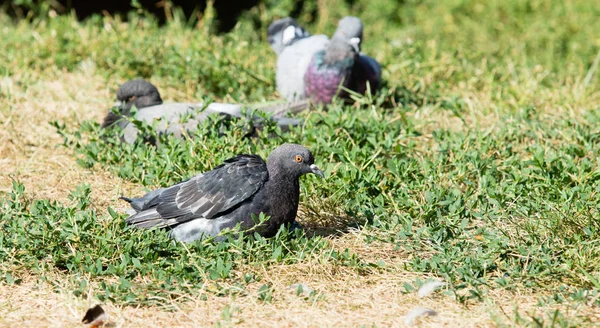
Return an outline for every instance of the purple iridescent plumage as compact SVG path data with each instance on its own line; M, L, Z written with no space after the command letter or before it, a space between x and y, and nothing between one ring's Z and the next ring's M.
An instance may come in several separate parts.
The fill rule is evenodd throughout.
M331 103L333 97L338 93L338 89L340 85L348 87L352 74L353 58L351 57L342 62L329 64L325 62L324 58L325 52L324 51L315 55L311 61L305 74L305 93L316 103L322 103L326 104Z
M361 94L365 94L369 83L371 92L375 92L381 85L381 68L375 59L359 53L363 27L359 18L348 16L340 21L336 32L330 42L326 45L324 50L315 53L304 75L304 88L306 96L316 103L330 103L335 95L345 98L349 98L348 93L340 90L340 86Z

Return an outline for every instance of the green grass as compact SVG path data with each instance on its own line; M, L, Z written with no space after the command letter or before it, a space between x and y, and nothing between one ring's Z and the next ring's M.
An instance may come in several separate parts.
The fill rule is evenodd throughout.
M450 292L461 303L482 302L490 290L531 290L554 296L539 300L545 304L571 303L575 306L600 306L600 230L599 205L600 163L600 73L590 69L600 47L600 8L592 1L406 1L397 5L387 1L357 1L351 6L341 1L319 11L327 20L314 20L307 28L330 34L339 16L359 11L366 25L364 51L383 62L386 86L377 96L360 98L356 107L336 103L323 110L301 114L306 124L285 133L270 126L255 139L243 138L243 121L236 122L223 136L211 130L208 122L186 141L165 138L158 148L141 143L121 146L114 132L101 131L97 122L86 122L79 127L53 123L83 167L115 172L120 177L149 187L166 186L214 167L236 153L256 153L264 157L281 142L301 143L311 149L328 179L304 178L301 186L305 219L313 229L361 227L365 243L389 243L411 255L402 269L364 260L352 250L334 251L335 240L282 231L272 240L232 237L225 243L204 242L185 246L169 240L165 233L127 230L121 214L100 215L90 205L89 186L79 186L69 204L30 199L18 182L0 203L0 267L7 283L14 283L19 273L31 270L42 277L47 269L69 275L77 285L100 284L103 291L98 297L125 303L162 303L166 295L203 292L204 281L214 280L221 284L216 293L243 293L246 284L262 279L251 272L239 272L238 267L278 265L312 261L350 267L361 275L373 270L406 271L435 274L450 283ZM225 35L211 35L210 20L194 30L181 17L163 27L143 15L129 14L129 25L97 17L79 24L72 17L36 18L29 22L12 23L2 15L0 66L2 76L18 75L25 87L40 75L55 76L78 68L82 61L91 61L113 89L125 80L136 77L150 78L160 89L175 88L181 91L167 99L213 98L244 103L276 99L274 83L275 58L265 41L265 27L254 29L255 21L269 22L274 13L285 14L287 3L263 13L256 8L246 13L235 30ZM562 312L549 317L514 318L515 323L537 326L570 325ZM269 285L263 285L260 300L270 301Z
M162 304L183 294L194 295L207 289L206 281L216 281L217 285L211 291L227 294L244 292L244 284L260 281L262 277L249 272L236 272L237 265L259 263L263 265L296 263L300 261L331 261L339 265L363 266L351 253L334 251L322 237L307 238L299 229L292 233L283 228L275 237L268 240L257 235L244 238L231 233L226 242L217 243L210 241L186 245L176 243L169 239L167 234L154 231L141 232L126 228L123 218L110 209L110 217L100 218L95 210L90 207L90 186L81 186L70 195L73 205L64 205L48 200L26 200L23 185L15 183L13 193L2 201L3 217L12 219L3 221L3 231L1 256L10 264L43 276L48 271L70 274L72 281L78 287L73 291L75 295L82 295L89 283L99 283L101 292L96 296L101 300L138 304ZM3 274L5 282L15 283L15 276L6 270ZM141 283L142 277L154 280L155 284ZM224 279L228 280L223 287L217 284Z

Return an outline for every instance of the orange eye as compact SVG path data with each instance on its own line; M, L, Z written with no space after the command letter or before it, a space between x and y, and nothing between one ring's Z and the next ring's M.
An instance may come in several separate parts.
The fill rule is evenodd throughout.
M297 163L299 163L303 162L303 157L299 155L296 155L294 158Z

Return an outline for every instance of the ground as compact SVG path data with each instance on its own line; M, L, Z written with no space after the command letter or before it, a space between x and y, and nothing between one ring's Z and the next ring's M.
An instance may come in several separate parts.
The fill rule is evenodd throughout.
M78 326L87 308L100 303L109 315L109 324L119 327L157 326L404 327L406 313L418 306L434 309L439 315L417 320L420 327L555 326L593 326L600 321L599 266L600 235L596 205L598 147L595 143L600 97L596 50L600 40L593 39L584 59L574 55L585 46L569 44L563 52L525 50L512 61L509 54L526 44L527 38L497 36L501 45L513 44L512 50L488 50L471 44L477 55L452 58L453 52L432 29L436 7L410 7L423 25L416 35L429 37L420 46L401 51L402 61L389 52L394 40L373 40L389 48L370 49L383 64L391 95L375 105L363 99L353 106L336 105L329 113L303 114L309 125L283 138L298 140L317 151L317 163L327 171L328 181L305 180L299 219L315 237L266 241L252 259L252 250L229 248L224 251L197 244L182 252L184 246L162 239L152 246L153 233L128 232L117 238L124 226L107 211L110 206L120 213L125 207L117 197L142 193L148 188L170 183L186 174L185 162L198 161L197 172L220 160L201 161L214 151L236 152L235 146L223 146L237 135L174 152L176 177L153 168L164 153L139 146L122 148L123 153L142 158L134 165L104 149L92 156L92 145L99 145L97 128L79 128L85 122L100 122L114 98L115 87L127 79L145 74L144 58L119 63L121 56L99 47L124 42L113 34L133 35L135 23L113 21L80 23L70 17L56 23L10 23L2 33L13 35L5 59L5 76L0 82L0 197L7 199L15 195L13 180L24 185L23 207L3 202L1 222L7 234L1 242L0 326ZM223 54L214 49L217 68L198 77L165 64L176 76L166 77L156 70L150 75L171 102L209 93L220 101L274 100L274 85L267 83L275 63L267 63L252 72L252 64L260 61L260 54L220 61L241 43L215 37L212 41L225 43ZM576 39L598 34L598 24L575 18L586 4L563 6ZM124 254L140 258L143 268L124 260L134 299L130 300L119 274L108 271ZM41 225L47 219L60 234L27 235L28 229L11 224L18 219ZM214 279L206 279L210 268L227 254L235 257L233 269ZM416 293L419 284L430 278L450 283L429 297L419 298ZM540 1L532 12L531 22L555 21L560 14L547 12L547 2ZM76 255L99 251L104 272L76 262ZM91 222L95 238L78 244L87 235L67 231L71 213L81 228ZM185 57L185 34L178 39L159 38L164 46ZM151 25L141 33L192 33L177 24L160 29ZM190 268L199 262L197 269L179 268L164 255L152 256L154 247L163 248ZM239 141L245 150L268 149L279 141ZM183 275L171 291L152 290L169 275ZM489 36L477 34L467 28L455 37L494 44ZM238 88L212 82L241 68L243 72L231 78L244 86ZM77 207L83 197L71 194L84 183L91 187L88 205ZM52 29L62 29L80 44L54 40ZM449 30L462 27L449 12L440 16ZM311 295L298 295L290 286L301 282L314 291ZM35 200L56 200L45 212L36 212ZM65 145L52 120L64 124L70 144ZM44 238L49 254L36 254L35 239ZM402 27L399 40L409 43L410 27ZM17 45L20 41L35 44L31 54ZM359 180L368 181L348 192L341 189ZM162 50L151 49L146 60L154 55L168 57ZM399 97L401 84L415 99ZM271 260L278 246L283 246L285 255ZM360 123L361 113L373 113L371 121ZM369 169L387 173L368 180ZM503 10L516 10L489 6L493 17ZM336 233L321 233L323 226L335 226ZM382 135L368 125L381 124ZM64 217L45 217L46 213L63 213ZM275 58L264 45L260 53ZM57 54L69 52L71 57L61 60ZM535 28L522 27L521 36ZM361 219L345 225L348 217ZM72 137L77 131L84 135L82 139ZM332 14L321 8L322 18ZM356 180L359 169L367 173ZM304 255L303 247L315 247ZM84 166L77 159L94 163ZM46 57L40 49L51 49ZM258 278L246 280L246 273Z

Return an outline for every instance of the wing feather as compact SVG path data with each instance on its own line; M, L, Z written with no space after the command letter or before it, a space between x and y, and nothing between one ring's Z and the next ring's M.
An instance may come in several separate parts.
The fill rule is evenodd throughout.
M265 162L260 157L253 155L238 155L213 170L166 190L161 195L156 208L162 219L169 219L176 218L178 222L184 222L179 218L200 217L211 219L246 200L256 193L268 179L268 173Z
M251 155L239 155L226 161L211 171L194 177L171 187L155 190L139 198L133 199L122 197L124 200L128 201L136 213L132 214L126 221L130 224L140 228L176 226L181 223L197 218L213 219L219 216L219 214L229 210L253 196L264 184L268 178L266 163L259 156Z
M353 68L352 75L352 82L349 88L359 93L364 94L367 88L367 82L369 82L371 88L371 92L378 90L381 85L381 66L374 58L361 54L357 59Z

